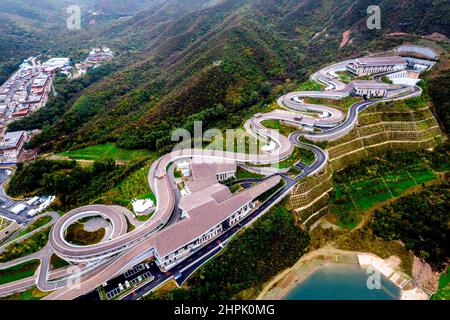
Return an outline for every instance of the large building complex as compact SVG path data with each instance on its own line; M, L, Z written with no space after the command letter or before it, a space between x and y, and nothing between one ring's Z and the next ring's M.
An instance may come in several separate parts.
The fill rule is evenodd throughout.
M344 61L325 68L316 73L312 79L327 84L327 89L322 91L307 91L290 93L278 99L279 106L284 109L254 115L243 125L248 134L273 145L267 152L255 153L202 149L191 149L175 150L164 155L152 163L148 175L149 186L156 199L154 212L145 222L137 221L136 216L125 207L94 205L75 209L60 217L51 229L49 245L53 253L79 267L76 274L67 274L56 281L49 280L47 265L39 268L38 286L41 290L54 291L45 299L71 299L86 293L148 258L154 258L156 265L153 271L159 280L169 278L188 269L187 276L208 259L210 253L217 254L226 242L241 228L249 224L294 190L298 193L293 199L297 208L306 212L302 218L306 222L310 214L321 215L320 207L310 206L316 197L329 191L329 173L324 173L329 157L326 151L315 145L300 141L301 136L314 141L334 141L348 134L357 124L359 114L371 105L386 101L420 96L421 89L415 86L386 84L371 80L357 80L346 84L340 81L336 72L351 69L357 76L388 72L395 72L407 68L404 58L395 57L363 58ZM238 188L231 188L232 183L225 186L224 181L236 176L237 165L253 166L254 171L262 167L271 169L292 155L296 147L311 149L315 156L313 164L301 166L301 174L294 175L285 170L274 171L262 179L246 179L239 182ZM66 240L65 234L70 225L87 217L100 217L112 226L113 233L98 243L86 246L73 245ZM364 99L353 104L345 113L332 107L306 103L303 98L341 99L352 95L379 98L372 100ZM304 130L292 133L289 137L280 135L278 131L264 126L264 120L283 121ZM301 179L314 176L322 172L323 181L310 179L311 185L318 184L311 194L308 185L299 186ZM81 280L80 286L74 289L66 284L73 276ZM181 173L178 177L172 171L176 165ZM128 224L135 226L130 232Z
M27 109L30 113L44 106L47 102L54 78L57 72L70 63L69 58L54 58L49 60L41 65L37 62L35 58L29 58L20 65L19 70L12 75L0 88L0 104L6 106L1 119L4 124L18 119L12 114L19 113L24 115Z
M347 70L352 73L360 77L374 74L378 73L399 71L404 69L408 66L406 60L399 56L389 56L391 57L379 58L359 58L351 62L347 66Z
M187 182L192 193L185 196L179 201L179 207L182 211L184 219L157 234L153 240L155 255L158 264L163 271L168 270L189 256L197 249L209 242L240 221L256 206L254 202L257 197L275 186L281 181L281 177L273 177L250 188L233 195L229 188L217 181L217 175L221 176L225 172L232 172L236 170L236 164L192 164L193 179Z
M389 84L381 83L371 80L360 80L356 81L353 81L352 95L353 94L357 96L376 97L382 97L386 96L388 90L391 86Z
M19 68L0 88L0 126L6 126L10 123L21 119L33 113L46 105L51 91L56 73L67 67L70 63L69 58L53 58L41 64L32 57L24 61ZM9 147L0 156L0 161L17 161L17 157L20 151ZM8 137L4 137L4 144L9 145L5 142L12 140ZM18 146L22 148L23 143Z
M264 127L262 121L273 119L303 126L330 128L321 133L304 131L303 135L311 139L335 140L349 132L356 124L358 112L374 102L362 101L354 105L346 119L341 112L327 106L304 104L300 98L309 96L318 97L338 96L345 97L352 94L371 97L384 97L389 89L395 90L395 86L374 81L353 81L347 85L341 83L330 74L334 68L341 69L354 62L354 59L327 69L319 74L340 90L291 93L278 100L280 104L294 110L302 110L318 113L319 117L306 116L288 111L273 111L266 114L257 114L248 121L245 126L248 131L276 144L276 148L270 152L260 155L252 155L218 151L189 149L172 152L155 161L150 171L149 178L150 185L157 199L155 211L151 219L131 233L120 233L110 241L87 247L75 247L67 243L63 237L65 229L76 220L99 212L118 225L123 225L123 221L102 207L94 210L90 208L80 208L65 215L56 224L51 235L51 242L57 254L69 261L76 263L86 261L91 265L102 264L123 252L127 252L116 267L118 271L145 257L153 256L162 271L170 270L192 255L257 209L255 201L259 196L278 185L282 178L277 174L236 194L231 193L230 189L219 182L234 176L236 171L236 163L265 164L276 163L289 157L293 151L295 141ZM170 163L184 161L178 168L182 170L183 183L177 182L182 197L175 195L169 172ZM322 150L315 150L318 160L307 173L312 175L323 169L327 161L327 156ZM421 94L417 88L409 87L396 98L402 98ZM379 65L384 68L387 58L382 58ZM180 219L173 221L173 217L179 214ZM201 156L201 160L197 162L197 156ZM376 59L370 61L375 64Z

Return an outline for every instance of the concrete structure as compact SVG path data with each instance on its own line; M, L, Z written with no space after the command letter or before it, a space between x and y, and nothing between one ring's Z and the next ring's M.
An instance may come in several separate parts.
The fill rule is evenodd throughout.
M386 95L387 91L390 87L390 85L389 84L379 83L375 81L371 80L363 81L365 80L359 80L357 81L353 81L352 95L353 94L358 96L369 97L383 97Z
M419 74L420 76L420 71L410 70L404 70L402 71L401 71L389 74L386 77L394 83L392 84L401 84L411 86L415 86L419 81L420 83Z
M26 202L28 205L34 205L40 198L37 196L34 197L30 199Z
M352 73L360 77L374 74L378 73L399 71L405 69L407 66L407 62L402 57L398 56L389 56L391 57L367 58L360 58L355 60L351 62L347 65L347 70Z
M21 151L24 144L28 138L26 131L18 131L16 132L8 132L3 138L0 143L0 161L6 162L11 161L17 161Z
M53 226L50 236L50 245L53 252L67 260L81 265L81 285L77 288L68 287L65 281L69 276L57 282L48 282L45 262L40 270L39 288L46 290L57 290L45 299L70 299L91 290L147 258L154 257L162 271L175 270L181 266L187 267L198 260L211 250L217 253L217 238L226 242L232 234L226 230L238 231L242 220L248 224L260 214L262 214L291 191L299 180L322 171L327 166L328 154L316 146L303 143L298 140L300 135L319 140L334 140L344 135L356 125L358 113L371 105L388 100L382 99L357 102L349 108L347 115L331 107L303 103L300 98L309 97L338 99L349 97L356 84L344 84L334 77L335 72L344 70L355 60L349 60L322 69L312 77L328 86L326 91L296 92L278 99L281 107L293 109L297 112L282 111L256 115L244 124L248 133L277 145L273 151L260 154L239 153L216 150L191 149L175 150L154 161L149 171L148 179L150 187L156 197L157 207L151 219L139 225L131 232L126 232L126 217L134 216L125 208L114 206L90 206L76 209L61 217ZM294 146L311 149L317 157L311 166L303 167L302 172L294 179L283 177L286 184L273 194L269 200L258 206L255 200L262 194L278 185L281 180L281 175L274 175L239 193L231 194L230 190L217 182L230 178L235 170L236 163L243 164L269 165L287 159L293 152ZM64 232L70 224L85 216L100 215L110 220L115 232L110 238L97 244L84 247L71 245L64 238ZM285 137L274 130L265 128L261 122L271 119L304 126L308 124L324 128L322 132L298 133ZM190 161L189 168L192 172L192 178L185 181L186 192L182 198L168 168L179 161ZM400 99L420 95L421 91L417 88L410 88L395 98ZM320 114L316 117L297 113L301 111ZM160 272L159 279L171 276Z
M436 62L438 57L436 53L432 49L418 46L414 45L403 45L395 49L407 62L409 68L420 71L424 71L430 69Z
M149 213L153 210L155 209L155 205L153 201L149 199L134 199L132 202L133 211L138 215L145 215Z
M65 67L70 66L70 58L51 58L42 64L43 67L56 68L60 68L60 69Z
M221 184L216 183L198 190L196 192L184 197L180 201L179 206L182 210L186 218L164 230L157 234L153 240L155 245L154 251L158 266L164 271L170 270L175 265L191 255L194 251L217 237L222 233L242 220L255 206L254 201L258 196L274 187L280 182L281 178L277 176L269 179L251 188L234 195L230 192L229 188Z
M433 60L437 60L437 54L431 48L418 46L416 45L402 45L395 49L400 55L405 56L409 56L413 55L419 57L428 59Z
M433 67L436 62L432 60L421 59L417 58L409 57L405 57L406 62L407 60L408 67L412 68L412 69L420 71L424 71L428 70Z
M19 224L16 221L7 219L3 217L0 217L0 225L3 225L7 223L7 226L3 228L0 229L0 242L1 242L12 234L16 230L19 228Z
M27 208L25 204L19 203L21 204L18 204L9 210L13 213L16 214L18 214L23 211Z

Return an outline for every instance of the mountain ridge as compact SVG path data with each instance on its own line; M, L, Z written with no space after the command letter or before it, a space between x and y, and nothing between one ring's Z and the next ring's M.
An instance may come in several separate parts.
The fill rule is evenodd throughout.
M106 142L116 142L123 147L157 149L170 146L170 132L178 126L188 126L193 118L201 119L208 112L216 115L208 120L208 126L241 126L239 119L254 105L264 105L275 99L278 90L294 85L292 78L303 82L317 67L336 60L391 48L405 41L415 41L414 37L387 37L392 31L421 32L441 31L441 20L435 18L435 26L426 23L439 9L444 17L449 6L443 1L396 2L392 0L380 2L384 27L380 30L368 30L365 25L367 16L366 9L371 1L304 0L300 1L250 0L225 0L216 2L193 0L188 3L192 9L182 13L170 13L166 16L156 16L146 11L139 12L133 18L110 25L98 33L101 42L115 41L130 50L119 59L119 70L78 93L80 99L66 106L67 112L54 122L34 123L32 119L23 122L23 128L44 127L44 133L33 140L32 146L42 146L46 150L62 150ZM421 16L429 12L413 27L404 15ZM350 30L350 41L338 51L345 30ZM171 0L164 3L165 8L177 7L178 0ZM268 83L271 89L268 95L263 89ZM222 60L221 65L214 68L213 62ZM22 127L19 123L13 126L16 130ZM402 8L406 10L404 14L397 12Z

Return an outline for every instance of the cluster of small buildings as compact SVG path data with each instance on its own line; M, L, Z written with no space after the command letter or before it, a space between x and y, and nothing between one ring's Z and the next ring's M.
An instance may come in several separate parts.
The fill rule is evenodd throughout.
M55 200L56 196L52 196L38 197L37 196L27 200L29 201L19 203L10 209L11 212L16 215L21 213L27 210L28 208L27 214L30 218L42 212L51 205L51 203Z
M18 71L13 74L0 88L0 162L16 162L24 143L28 137L26 132L22 131L4 134L6 126L10 123L21 119L31 114L42 107L47 103L53 84L53 80L58 72L67 72L70 67L70 58L53 58L41 64L34 57L30 57L23 62L19 67Z
M27 64L22 64L18 71L0 87L0 121L2 125L12 121L17 120L42 107L47 101L49 92L50 92L53 79L56 72L55 69L39 66L34 66Z
M100 66L104 63L113 60L114 56L110 48L106 47L100 48L93 48L89 53L87 57L84 62L79 63L75 64L75 68L76 72L71 76L75 78L87 73L90 68L94 69Z
M5 133L5 129L9 123L16 121L28 116L37 110L45 106L48 101L49 95L53 88L53 82L57 73L63 74L70 77L75 77L72 68L70 59L65 57L54 57L42 63L35 57L31 57L23 61L19 68L4 84L0 86L0 163L14 163L19 161L19 157L23 147L24 142L28 139L28 135L24 131ZM89 68L96 68L104 62L109 61L114 57L109 47L94 48L89 54L84 63L75 65L78 76L86 73Z
M91 50L87 58L86 59L86 63L96 66L100 65L102 63L112 60L114 56L113 55L111 50L107 47L104 47L100 48L95 48Z

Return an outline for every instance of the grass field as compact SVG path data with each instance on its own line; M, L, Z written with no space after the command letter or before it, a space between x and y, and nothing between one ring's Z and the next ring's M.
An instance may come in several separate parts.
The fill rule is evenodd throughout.
M29 277L33 275L39 265L39 260L32 260L23 263L0 271L0 285L8 283Z
M16 237L19 238L49 223L52 219L50 216L44 216L46 217L41 217L39 218L23 231Z
M317 98L305 98L305 102L313 104L316 104L327 105L335 107L339 107L345 110L349 108L352 105L357 102L362 101L362 98L356 97L348 97L338 100L329 99Z
M355 80L356 77L352 74L350 72L344 71L345 72L340 72L336 73L339 75L339 80L343 82L344 83L348 83L354 80Z
M279 168L283 169L292 167L292 166L300 160L302 160L302 153L304 149L296 147L295 147L293 152L290 157L283 161L279 163Z
M334 191L332 197L332 213L336 216L338 225L344 228L353 229L361 220L361 213L371 208L376 204L399 196L408 189L415 186L438 178L430 169L422 169L424 170L412 172L408 171L388 172L383 176L370 179L366 179L353 183L339 184L334 186Z
M80 149L72 151L67 151L57 155L58 156L68 157L72 159L89 160L99 160L112 159L118 161L128 161L139 158L152 157L155 155L148 150L134 150L122 149L111 143L101 144Z
M249 179L259 179L264 178L264 176L259 174L255 173L245 170L240 167L238 167L236 173L236 180Z
M155 197L151 191L148 183L147 176L150 165L148 165L143 168L137 170L130 175L118 185L103 195L102 198L106 203L113 203L121 205L125 207L130 207L132 199L153 199L151 200L156 201Z
M267 128L271 129L278 130L281 135L288 137L291 133L295 132L300 131L300 129L293 126L282 125L279 120L266 120L261 123L261 124Z
M229 188L230 192L234 194L239 192L243 190L244 190L244 189L241 184L235 184L230 187Z
M296 148L299 149L300 157L301 162L307 165L311 165L314 161L316 158L314 152L308 149L302 148Z
M142 168L138 169L130 175L118 185L101 196L100 200L104 203L112 203L120 205L132 210L132 206L131 201L134 199L151 199L156 205L156 196L152 193L148 183L147 176L150 164ZM136 216L137 220L142 221L146 221L153 215L151 214L144 216Z
M0 298L0 300L21 300L19 301L28 300L39 300L51 293L49 292L43 292L39 290L36 286L33 287L23 292L14 294L10 296Z
M68 230L67 228L65 239L69 242L76 245L91 245L99 243L105 235L106 231L103 227L93 232L89 232L85 231L83 223L77 222L69 226Z
M312 81L306 81L298 87L298 90L301 91L318 91L323 90L324 86L323 86L319 83Z
M4 251L0 255L0 261L3 262L11 261L31 254L40 250L47 244L50 231L50 227L48 227L36 233L28 238L17 243L13 243L8 245Z
M2 217L0 217L0 231L6 228L11 222L11 221Z
M51 257L50 262L51 269L53 270L57 269L62 268L69 265L70 264L66 261L62 259L55 254L54 253Z
M436 294L435 294L430 298L433 300L450 300L450 267L449 269L448 267L446 272L442 274L439 280L439 288Z

